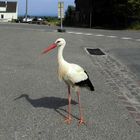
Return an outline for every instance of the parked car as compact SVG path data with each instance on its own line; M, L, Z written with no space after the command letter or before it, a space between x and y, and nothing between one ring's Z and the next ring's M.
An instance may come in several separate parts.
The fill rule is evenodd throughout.
M45 25L49 23L48 22L43 20L44 19L40 18L35 17L35 18L32 19L34 20L27 22L30 24L40 24L38 25L43 24Z
M32 18L27 18L27 21L26 20L26 18L23 18L22 22L27 22L28 24L30 22L34 19Z

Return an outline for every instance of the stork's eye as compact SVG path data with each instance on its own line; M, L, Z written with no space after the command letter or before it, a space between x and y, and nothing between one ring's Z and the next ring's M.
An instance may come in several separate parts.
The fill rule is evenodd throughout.
M59 41L56 42L57 44L61 42Z

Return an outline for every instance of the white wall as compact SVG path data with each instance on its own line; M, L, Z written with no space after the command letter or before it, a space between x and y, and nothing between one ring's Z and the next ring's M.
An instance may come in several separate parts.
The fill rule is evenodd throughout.
M0 13L0 20L5 20L5 21L8 20L6 21L11 21L13 19L17 19L17 13ZM2 19L1 16L2 15L4 15L4 18Z
M6 11L6 7L0 7L0 11L2 11L2 12Z
M12 19L17 19L18 18L17 13L18 4L17 2L16 12L11 13L7 13L6 11L6 7L0 7L0 21L12 21ZM2 15L5 17L1 18L1 16ZM11 1L12 0L10 0L10 1ZM14 0L14 1L15 1L16 0Z

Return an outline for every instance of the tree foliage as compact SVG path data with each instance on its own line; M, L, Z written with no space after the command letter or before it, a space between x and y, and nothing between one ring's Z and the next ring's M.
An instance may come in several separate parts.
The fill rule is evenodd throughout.
M74 10L76 13L77 11L80 13L79 16L79 22L84 24L88 24L89 26L90 19L91 21L90 16L92 12L92 25L95 26L109 25L110 26L126 26L131 23L135 21L140 21L140 0L75 0L76 5L76 12L75 10L75 8L70 6L68 8L66 12L66 19L68 22L69 23L74 23L73 17L74 15Z
M128 0L128 16L135 17L135 18L139 18L140 20L140 0Z
M65 13L65 17L64 22L65 25L73 25L74 24L75 12L75 7L70 5L69 5Z
M95 3L95 7L93 4L93 10L95 10L95 15L97 24L99 23L108 24L112 24L118 26L126 26L131 22L138 20L140 20L140 0L93 0ZM98 17L101 16L102 18L102 20Z

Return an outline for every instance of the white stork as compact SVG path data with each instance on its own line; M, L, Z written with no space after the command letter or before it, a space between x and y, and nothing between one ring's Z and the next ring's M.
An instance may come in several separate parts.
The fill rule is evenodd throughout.
M74 87L78 96L79 110L80 113L79 124L83 124L85 123L82 112L80 100L80 87L85 87L91 90L92 91L94 91L94 87L89 79L89 77L87 73L83 68L76 64L70 63L68 63L65 59L64 61L63 54L63 50L66 44L66 41L62 38L60 38L56 40L55 43L52 44L41 53L44 54L57 47L58 49L58 66L59 64L58 73L59 79L64 81L68 87L68 115L65 120L66 123L70 124L72 119L71 116L71 95L70 88L73 87Z

